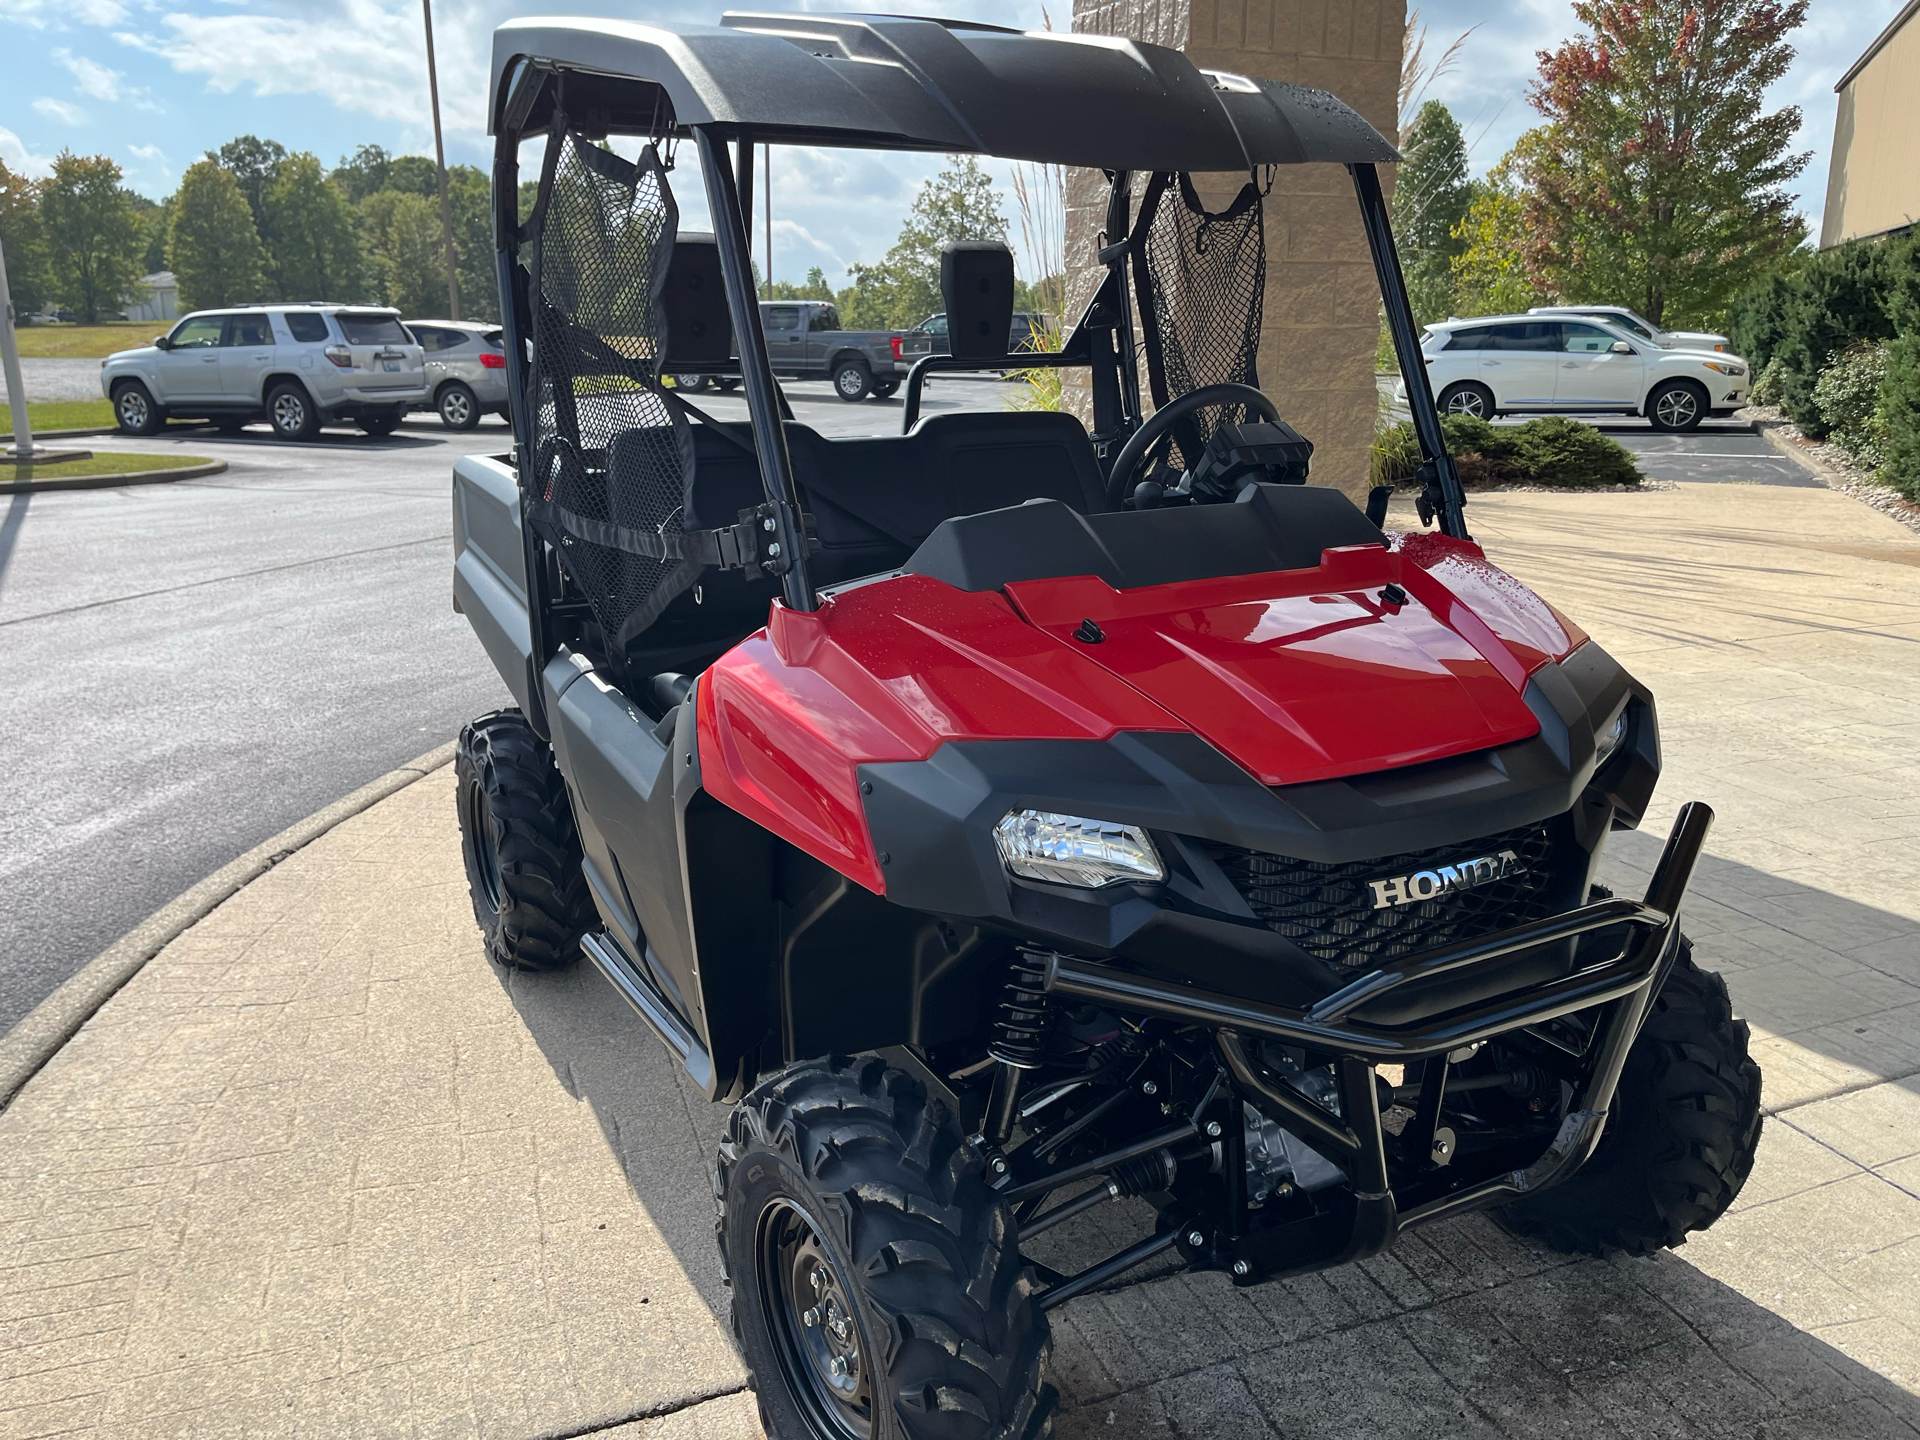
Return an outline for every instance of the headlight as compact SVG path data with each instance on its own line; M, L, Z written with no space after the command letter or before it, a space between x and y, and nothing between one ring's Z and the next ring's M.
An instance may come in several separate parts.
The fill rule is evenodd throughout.
M1747 374L1744 365L1728 362L1704 361L1702 363L1708 368L1720 373L1730 376L1738 377Z
M1629 723L1627 711L1623 709L1607 729L1596 738L1596 771L1605 766L1627 738Z
M995 842L1005 867L1013 875L1035 880L1092 888L1123 881L1164 881L1166 870L1146 832L1136 827L1057 813L1023 810L1009 813L996 825Z

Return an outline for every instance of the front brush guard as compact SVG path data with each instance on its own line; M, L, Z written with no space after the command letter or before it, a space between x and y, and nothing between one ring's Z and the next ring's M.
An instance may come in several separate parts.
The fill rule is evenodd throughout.
M1714 815L1704 802L1683 805L1641 902L1611 899L1467 942L1420 952L1363 976L1304 1011L1259 1004L1121 971L1109 965L1054 954L1047 963L1046 989L1058 995L1213 1028L1224 1065L1239 1086L1347 1171L1356 1203L1351 1220L1332 1230L1329 1215L1249 1232L1239 1206L1232 1206L1226 1235L1186 1223L1175 1226L1044 1292L1042 1304L1058 1303L1176 1244L1192 1263L1228 1269L1237 1284L1336 1265L1377 1253L1405 1229L1511 1196L1540 1192L1572 1175L1597 1147L1629 1051L1679 949L1679 911ZM1439 1057L1432 1109L1437 1117L1446 1055L1457 1047L1604 1004L1587 1051L1586 1075L1553 1140L1531 1165L1491 1176L1403 1212L1391 1189L1373 1066ZM1372 1025L1357 1015L1369 1002L1412 982L1623 924L1630 932L1617 954L1566 976L1397 1026ZM1336 1053L1341 1111L1338 1115L1279 1078L1259 1073L1247 1050L1247 1036ZM1044 1175L1019 1188L1028 1193L1055 1187L1054 1177ZM1076 1168L1083 1174L1103 1168L1103 1158Z

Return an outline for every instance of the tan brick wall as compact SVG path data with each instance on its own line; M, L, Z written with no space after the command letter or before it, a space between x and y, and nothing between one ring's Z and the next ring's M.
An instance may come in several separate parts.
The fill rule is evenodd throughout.
M1316 447L1312 478L1360 496L1366 487L1368 450L1378 415L1373 363L1378 331L1378 291L1349 177L1339 165L1283 166L1266 206L1268 281L1258 365L1262 387ZM1075 0L1074 29L1085 33L1122 34L1181 49L1199 66L1327 88L1392 139L1406 10L1404 0ZM1103 217L1104 182L1093 172L1078 172L1068 182L1068 256L1090 257L1092 236ZM1243 174L1195 177L1203 201L1210 209L1226 204L1245 181ZM1073 266L1069 314L1077 314L1099 277L1096 266ZM1391 166L1383 168L1383 183L1392 186Z

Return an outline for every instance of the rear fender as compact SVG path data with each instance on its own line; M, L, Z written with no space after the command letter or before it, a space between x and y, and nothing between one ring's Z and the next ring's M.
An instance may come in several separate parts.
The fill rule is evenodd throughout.
M452 502L454 555L453 598L455 611L464 614L522 712L531 713L531 643L518 485L512 468L501 460L478 455L461 458L454 467Z

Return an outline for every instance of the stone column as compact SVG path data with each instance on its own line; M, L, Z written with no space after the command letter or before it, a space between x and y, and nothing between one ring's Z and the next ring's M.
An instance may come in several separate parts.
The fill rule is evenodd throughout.
M1379 410L1373 368L1379 330L1378 290L1349 176L1340 165L1282 166L1266 206L1268 275L1258 367L1261 384L1287 417L1316 446L1312 479L1362 497L1367 484L1368 454ZM1122 35L1182 50L1201 67L1325 88L1349 104L1390 139L1394 139L1406 0L1074 0L1073 21L1076 32ZM1090 262L1093 235L1103 219L1104 181L1095 173L1078 171L1069 179L1066 241L1071 281L1069 315L1076 317L1098 275ZM1195 176L1197 190L1209 210L1226 205L1246 181L1242 174ZM1390 188L1393 166L1381 173Z

